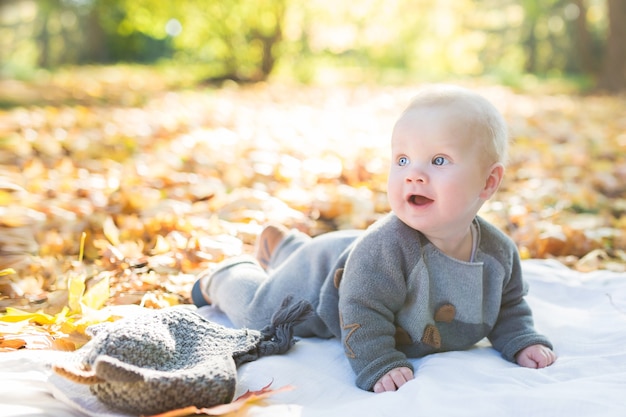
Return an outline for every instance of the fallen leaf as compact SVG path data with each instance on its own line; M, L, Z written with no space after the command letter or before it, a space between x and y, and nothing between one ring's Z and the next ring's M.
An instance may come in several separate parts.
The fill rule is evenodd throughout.
M192 415L200 415L221 416L230 414L240 410L244 407L261 401L273 395L294 389L292 386L284 386L275 390L270 389L271 383L257 391L248 391L230 403L207 408L199 408L192 406L170 411L161 414L149 416L152 417L180 417Z
M54 323L56 321L55 317L44 313L40 311L31 313L32 312L27 312L11 307L7 307L5 315L0 316L0 321L7 322L15 322L26 321L35 323L41 325L46 325Z
M85 291L81 299L82 304L88 308L98 310L102 308L108 300L110 296L110 288L108 275L104 275L103 277Z
M0 276L11 275L16 273L14 269L12 268L5 268L7 269L0 270Z
M26 341L22 338L12 338L0 335L0 351L11 351L19 349L26 347Z
M41 334L29 333L23 333L18 336L0 335L0 350L8 351L20 349L43 350L49 350L72 351L76 350L76 345L72 342L63 338L58 338L54 337L49 334L39 333Z
M0 158L10 162L0 172L0 319L25 321L23 333L36 328L57 338L63 333L77 346L84 342L87 325L114 319L105 307L133 303L156 309L190 301L190 290L196 275L235 255L252 254L257 235L266 222L278 222L312 235L345 228L362 228L389 211L386 190L388 163L388 137L392 125L414 93L412 86L306 87L289 88L272 84L208 90L169 91L157 73L116 67L79 69L56 75L41 84L21 83L42 100L2 110ZM505 179L497 194L482 207L481 214L512 237L524 259L552 257L577 270L626 270L626 167L625 102L622 97L564 94L527 93L477 82L473 87L501 107L513 139ZM126 79L142 79L142 89L128 89ZM11 307L36 315L20 317ZM116 72L119 82L111 82L108 71Z

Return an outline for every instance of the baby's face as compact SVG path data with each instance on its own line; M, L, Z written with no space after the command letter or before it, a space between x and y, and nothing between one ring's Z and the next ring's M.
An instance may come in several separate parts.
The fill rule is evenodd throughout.
M483 138L476 137L476 129L466 123L459 110L442 107L420 107L408 110L396 124L392 134L392 157L388 182L388 197L390 205L395 214L405 223L429 237L445 238L468 230L469 225L484 202L491 195L484 190L489 176L490 166L485 161Z

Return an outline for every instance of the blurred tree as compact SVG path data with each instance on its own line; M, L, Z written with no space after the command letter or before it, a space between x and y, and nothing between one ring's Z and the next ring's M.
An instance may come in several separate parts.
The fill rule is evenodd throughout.
M582 72L592 76L598 72L598 56L594 52L594 48L592 36L587 23L587 6L584 0L573 0L569 6L566 6L566 17L568 17L574 22L573 35L574 45L577 45L578 54L571 54L578 57L577 63L578 63Z
M608 11L609 25L606 46L606 53L603 64L602 71L600 75L599 87L609 91L622 91L626 90L626 0L607 0L607 7Z
M539 0L527 0L523 2L525 13L525 24L524 26L522 42L526 51L526 58L524 68L527 73L537 73L539 65L538 50L539 45L538 32L539 21L542 16L543 9Z
M109 25L116 26L117 32L127 34L140 33L156 39L169 39L177 52L175 58L179 60L201 62L209 68L210 78L214 80L231 79L237 81L261 81L267 79L275 65L282 37L283 22L286 8L286 0L259 0L252 2L244 0L219 1L191 0L172 2L164 2L157 0L119 0L124 12L123 18L116 21L109 21Z
M19 75L27 66L49 68L70 64L129 62L153 63L161 59L170 59L179 64L199 64L209 80L264 81L278 68L298 72L297 79L312 79L319 63L363 73L439 76L497 74L504 82L508 76L513 82L525 73L543 76L582 76L608 91L623 91L626 87L626 0L437 0L364 0L357 2L330 0L53 0L0 0L0 72Z
M526 34L524 43L527 54L525 68L528 73L540 73L549 70L557 70L565 73L586 75L593 80L596 87L609 92L618 92L626 90L626 14L626 0L551 0L547 1L533 0L523 0ZM561 25L561 15L569 25L570 37L557 33ZM543 61L539 56L542 47L545 51ZM589 12L590 5L594 10L593 16Z

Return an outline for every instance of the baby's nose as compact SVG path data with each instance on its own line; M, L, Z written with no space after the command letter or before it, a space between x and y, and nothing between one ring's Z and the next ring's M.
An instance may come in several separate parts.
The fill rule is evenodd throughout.
M408 171L405 180L408 183L416 182L417 183L426 183L428 179L428 177L425 171L421 169L415 168Z

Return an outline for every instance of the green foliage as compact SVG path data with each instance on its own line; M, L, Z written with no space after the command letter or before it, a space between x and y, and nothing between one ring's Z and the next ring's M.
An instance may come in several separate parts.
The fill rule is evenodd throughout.
M528 73L543 77L579 77L590 79L599 71L607 32L606 0L395 0L370 0L355 2L327 0L42 0L37 2L6 0L0 2L0 74L11 77L28 75L31 68L53 68L65 65L124 62L151 63L168 60L183 66L200 65L207 80L261 81L276 75L310 83L326 76L325 68L348 68L348 76L366 72L377 78L433 78L451 76L496 76L511 84ZM585 12L586 42L582 42L579 16Z
M118 33L129 34L140 33L155 39L167 39L175 50L175 59L185 62L201 62L207 65L209 74L217 78L231 78L237 80L261 80L266 78L272 70L275 59L275 49L281 40L285 5L285 0L263 0L252 2L244 0L216 1L192 0L169 2L150 0L118 0L125 16L112 22ZM173 32L172 28L179 29Z

